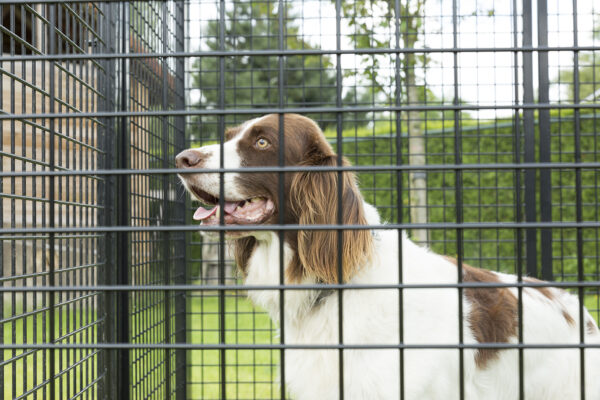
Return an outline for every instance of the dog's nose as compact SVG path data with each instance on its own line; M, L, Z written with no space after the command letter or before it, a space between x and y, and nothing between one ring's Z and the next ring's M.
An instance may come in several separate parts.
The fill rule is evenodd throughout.
M202 159L202 154L194 150L185 150L178 154L175 159L177 168L190 168L195 167L199 164Z

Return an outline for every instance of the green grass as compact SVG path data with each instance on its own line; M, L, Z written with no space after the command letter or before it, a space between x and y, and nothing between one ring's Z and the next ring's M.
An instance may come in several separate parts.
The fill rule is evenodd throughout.
M226 366L227 397L242 399L277 398L279 389L277 371L279 352L271 350L226 350ZM46 350L4 350L0 368L4 398L9 399L20 396L38 385L42 385L50 375L50 352ZM227 294L225 305L225 332L226 344L278 343L275 328L265 313L254 309L246 298ZM55 352L55 372L60 375L56 382L56 398L72 397L98 376L96 350L61 350ZM192 350L187 352L188 372L188 397L198 399L220 399L220 350ZM188 299L188 343L199 344L216 344L220 342L219 319L219 300L217 295L206 295ZM48 313L39 313L2 324L3 344L41 343L47 342L49 337ZM144 380L155 383L164 380L164 351L131 350L131 360L140 359L131 369L131 382L135 383ZM152 343L160 340L164 331L161 322L164 315L162 304L158 303L136 314L131 324L137 343ZM81 325L86 325L96 320L96 311L63 310L62 314L56 313L55 337L59 337L75 330ZM78 334L66 338L60 343L95 343L97 335L96 327L92 325ZM134 390L136 396L144 397L152 389L139 384ZM9 307L5 307L4 316L23 314L24 310L18 305L13 313ZM92 398L97 398L97 386L92 386L87 394ZM136 304L138 310L145 309L139 299ZM38 397L43 391L48 396L49 387L38 391ZM147 330L137 321L145 323L151 328ZM154 396L165 397L159 391Z
M227 398L246 399L270 399L279 397L278 372L279 350L225 350L225 375ZM243 297L226 294L225 305L225 342L229 344L278 344L276 328L267 315L254 307ZM49 376L49 352L42 350L27 354L20 350L4 350L4 360L21 356L21 358L0 367L4 371L3 384L4 398L11 399L42 383L44 375ZM193 399L220 399L220 364L221 352L217 350L189 350L187 354L187 397ZM220 342L219 318L219 297L215 294L206 293L202 296L193 294L188 299L187 342L194 344L216 344ZM71 366L80 362L75 368L61 375L57 382L57 397L60 390L68 398L84 388L83 382L92 382L97 375L96 356L92 350L63 350L56 352L56 372L65 371ZM47 335L48 326L43 324L43 314L38 314L10 323L3 323L4 343L23 343L22 332L27 332L26 339L27 343L42 342ZM152 382L161 382L164 376L163 351L136 351L131 354L144 357L155 363L132 368L132 382L148 379ZM69 332L82 323L87 324L96 319L96 313L91 311L82 314L78 311L64 311L57 322L56 332ZM160 320L163 315L161 306L155 305L139 317L151 325ZM587 295L584 304L598 321L599 295ZM80 343L88 341L84 331L62 343ZM87 332L88 337L95 338L96 332L95 327L90 327ZM140 336L139 342L153 342L150 337ZM95 386L89 393L91 398L98 397ZM144 387L139 387L136 393L143 397Z
M226 350L225 354L226 364L225 374L227 398L246 399L277 398L279 389L278 376L279 350ZM266 313L254 308L244 297L226 297L225 310L225 344L269 344L278 343L275 327ZM220 350L193 350L188 353L188 397L196 399L220 399ZM193 343L214 344L219 343L219 300L216 295L208 297L192 297L189 304L192 313L188 318L188 328L192 330L188 335L188 342Z
M4 350L0 370L3 374L3 383L4 399L10 399L23 394L35 387L44 383L50 375L50 350L27 350ZM96 367L97 350L63 350L55 352L55 370L57 374L63 372L56 381L56 393L59 398L68 394L72 395L84 389L84 382L91 382L98 375ZM63 337L62 343L72 343L95 342L97 335L96 326L92 324L96 319L96 311L63 310L62 313L56 312L55 338ZM48 313L38 313L24 318L17 319L13 322L7 322L3 324L3 344L41 343L48 342L49 334ZM75 334L65 337L66 333L72 332L82 326L89 326ZM24 312L18 305L14 313L18 315ZM11 315L9 308L5 305L4 316ZM48 396L49 388L38 391L38 396L43 392ZM69 371L69 366L78 365Z

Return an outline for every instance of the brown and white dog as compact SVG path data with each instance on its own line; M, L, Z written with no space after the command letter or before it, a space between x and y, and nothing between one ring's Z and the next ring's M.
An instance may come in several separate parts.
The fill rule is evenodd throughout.
M276 285L280 283L279 234L271 231L253 231L250 225L277 224L282 209L286 224L337 224L338 171L318 172L284 173L285 204L278 204L278 173L224 173L224 210L219 210L219 173L180 174L184 186L209 209L200 206L193 217L205 226L218 225L221 211L226 225L249 225L249 231L229 231L226 236L233 241L236 260L246 285ZM459 294L456 288L419 289L403 289L403 310L399 311L399 293L397 289L348 289L343 292L343 339L345 344L399 345L399 317L403 322L404 344L410 347L403 351L404 391L406 399L458 399L460 395L459 351L450 347L459 343ZM586 399L600 399L600 333L596 323L586 310L580 322L578 298L554 287L523 288L523 338L526 345L543 345L524 350L524 393L527 400L578 399L581 391L580 358L584 354ZM457 282L456 262L417 245L395 230L344 230L342 243L343 281L352 284L394 284L399 282L398 243L402 242L403 282L407 284L453 284ZM518 343L518 294L515 288L466 288L463 292L463 340L465 344L490 343ZM290 290L285 292L285 344L333 345L338 343L338 296L326 290ZM344 349L344 397L348 399L396 399L400 397L400 353L398 349ZM337 231L314 231L284 232L284 280L290 284L338 283ZM517 349L464 349L463 387L465 399L517 399L519 395L519 361ZM338 350L287 349L285 357L286 385L293 398L304 400L339 398ZM225 168L277 166L279 150L279 115L265 115L227 131L223 151ZM337 166L337 157L316 123L300 115L284 115L285 166ZM378 225L382 222L375 208L364 202L351 172L342 172L342 220L345 225ZM178 168L220 168L219 144L183 151L176 158ZM516 276L492 272L463 265L463 278L465 282L516 283ZM279 321L279 293L275 290L249 290L250 300L267 310L275 321ZM573 346L580 343L579 325L584 323L585 341L597 347L583 351ZM541 348L547 344L568 345L572 348L553 349Z

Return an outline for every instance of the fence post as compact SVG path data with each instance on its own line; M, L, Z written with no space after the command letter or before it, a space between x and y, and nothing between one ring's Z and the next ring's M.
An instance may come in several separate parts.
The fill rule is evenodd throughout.
M118 285L128 285L130 281L129 277L131 260L130 232L119 231L116 235L116 280ZM130 337L129 292L121 291L115 294L116 302L115 318L116 338L118 343L130 343ZM117 119L116 140L116 169L130 169L130 133L129 120L125 115ZM116 208L116 220L117 226L130 226L130 175L119 175L116 180L117 195L115 204ZM127 400L130 396L130 370L129 349L120 349L117 354L116 371L117 395L120 400ZM129 58L122 58L118 63L118 72L116 76L118 85L117 94L119 110L125 112L129 110ZM129 52L129 3L125 2L118 5L119 19L118 25L119 29L117 39L120 39L120 53L125 54Z
M537 218L536 203L536 170L528 168L525 172L525 218L526 222L536 222ZM524 161L527 163L535 162L535 126L534 113L533 109L523 109L524 129ZM523 103L532 104L534 100L533 77L533 56L532 52L523 52ZM533 276L537 276L537 229L526 229L526 270L528 275ZM523 47L532 47L532 26L533 22L532 17L532 0L524 0L523 5Z
M186 284L187 259L186 255L187 241L191 236L184 232L180 238L175 239L175 273L173 279L174 284ZM175 342L180 343L186 343L186 316L187 312L186 303L186 292L174 293L176 315L175 320ZM185 400L187 396L187 370L186 349L177 349L175 358L176 380L176 399ZM175 3L176 13L176 52L185 52L185 23L187 2L180 0ZM176 61L175 76L176 88L175 92L176 100L176 109L181 110L185 109L185 60L177 57ZM175 154L185 149L185 130L186 116L176 116L175 121ZM177 201L175 209L175 215L176 223L183 225L185 222L186 196Z
M539 163L549 163L551 159L550 109L541 107L538 111L539 125ZM552 222L552 203L551 198L552 194L551 169L542 169L540 172L540 191L539 195L540 213L540 218L541 222ZM553 280L552 257L552 228L541 229L541 278L549 281ZM538 52L538 102L542 104L549 104L549 81L548 52L544 50ZM548 19L547 0L538 0L537 8L538 18L538 47L547 47L548 43Z
M167 285L171 284L171 243L172 237L168 231L164 231L160 233L162 249L163 271L163 284ZM161 176L162 192L162 212L160 225L168 225L171 220L170 181L171 177L165 174ZM163 343L170 344L172 335L171 326L171 315L173 311L171 300L171 291L165 290L163 293L163 319L164 317L163 326L164 330ZM169 117L163 117L161 127L161 138L162 168L169 168ZM169 110L169 99L168 58L163 56L161 60L162 70L162 86L161 90L162 100L162 110ZM172 392L171 381L171 374L172 370L171 359L172 349L165 348L163 353L165 377L164 376L165 390L165 398L170 398ZM162 52L167 53L169 49L167 41L168 39L168 31L167 27L169 15L166 1L161 4L162 24Z
M115 313L117 305L114 292L103 292L99 298L97 314L99 319L103 319L104 323L100 325L97 334L97 343L116 343L116 326ZM104 378L99 390L99 399L112 399L117 397L116 384L117 377L116 350L103 350L98 360L98 374L104 374ZM115 205L115 176L107 176L98 183L99 202L102 206L98 213L98 226L116 226ZM105 285L113 285L116 281L115 251L116 247L115 233L107 232L101 240L98 246L101 251L102 263L104 267L98 277L98 284ZM114 154L116 125L111 118L104 118L98 133L98 139L102 150L98 164L103 169L113 169L116 164ZM98 84L103 92L102 100L99 104L99 111L110 111L115 109L116 75L116 60L102 60L105 70L105 74L99 76ZM103 6L106 17L101 26L103 30L100 35L106 39L104 48L101 52L116 54L116 3L108 3Z

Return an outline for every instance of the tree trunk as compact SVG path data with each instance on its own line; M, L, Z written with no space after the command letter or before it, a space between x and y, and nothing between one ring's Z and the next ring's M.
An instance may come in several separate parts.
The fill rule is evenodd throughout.
M425 170L411 170L409 174L410 182L410 210L411 222L422 224L427 223L427 178ZM425 141L421 125L420 116L420 111L409 111L407 125L409 145L409 164L418 166L425 165L426 161L425 152ZM405 71L405 76L407 88L407 101L408 105L414 105L419 103L415 72L416 62L414 53L406 54ZM414 240L420 242L428 242L428 229L411 229L411 235ZM416 35L404 34L404 43L406 48L414 48Z

